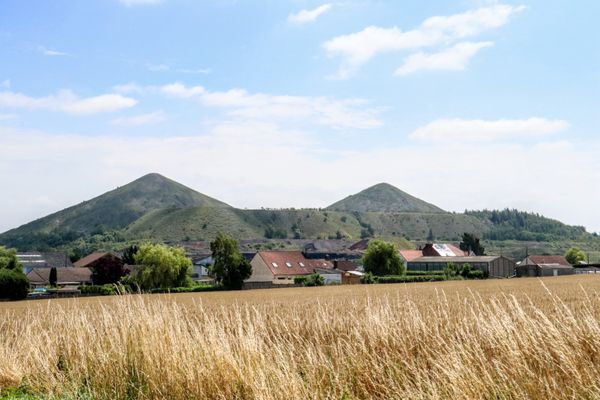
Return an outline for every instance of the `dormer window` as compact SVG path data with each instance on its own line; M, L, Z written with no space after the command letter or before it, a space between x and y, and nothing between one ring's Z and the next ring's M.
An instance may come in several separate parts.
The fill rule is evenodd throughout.
M272 262L273 267L277 268L278 266L279 265L275 262Z
M304 268L305 266L306 265L302 262L299 262L300 267Z
M286 262L286 266L290 268L292 267L292 264L290 262Z

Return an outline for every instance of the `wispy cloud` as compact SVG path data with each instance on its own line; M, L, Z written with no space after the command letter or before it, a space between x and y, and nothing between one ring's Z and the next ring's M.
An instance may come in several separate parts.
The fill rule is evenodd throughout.
M7 89L11 87L11 81L8 79L5 80L0 82L0 88L3 89Z
M147 87L138 84L134 82L129 82L129 83L117 85L113 86L112 89L114 92L123 94L142 93L146 91Z
M171 69L171 67L169 65L160 63L162 64L147 64L146 66L149 71L156 72L161 72L170 71Z
M122 126L138 126L158 124L164 122L166 119L166 114L162 111L157 111L155 112L142 114L126 117L122 117L114 119L109 122L112 124Z
M31 97L24 94L8 91L0 92L0 108L25 109L43 109L53 111L63 112L71 114L91 114L109 112L132 107L137 104L137 100L117 94L106 94L85 98L81 98L69 90L61 90L55 95L40 97Z
M471 58L477 54L481 49L493 46L493 42L461 42L449 48L436 53L430 54L420 52L409 56L406 60L404 64L395 71L395 75L408 75L420 71L446 70L449 71L460 71L465 69Z
M386 28L371 26L355 33L335 37L324 43L323 47L331 58L337 56L342 57L342 63L334 78L345 79L351 76L366 63L379 54L388 52L409 51L438 46L446 46L468 37L473 37L487 31L501 27L509 21L510 17L524 9L525 7L500 4L493 5L449 16L437 16L431 17L422 22L418 28L404 32L399 27Z
M5 121L17 119L19 117L15 114L4 114L0 113L0 121Z
M65 52L59 51L53 49L49 49L42 46L40 46L39 49L40 52L44 55L52 57L68 56L69 54Z
M213 71L209 68L203 68L193 69L182 68L175 70L180 73L191 74L209 74Z
M118 0L120 3L128 7L142 5L151 5L158 4L163 2L163 0Z
M320 6L314 9L310 10L302 10L296 13L289 14L288 18L288 22L290 23L299 25L313 22L319 17L331 9L332 5L328 3Z
M439 119L417 129L410 135L411 139L439 142L470 142L493 141L511 139L524 139L539 138L558 133L569 128L569 122L562 120L552 120L536 117L525 119L506 119L492 120L470 119Z
M250 93L243 89L233 89L226 91L210 91L201 86L188 87L181 83L174 83L159 87L159 91L172 97L194 99L204 106L224 109L228 115L249 120L274 121L284 121L288 123L295 121L311 121L316 124L336 129L368 129L380 126L384 123L378 117L380 110L370 106L368 101L361 99L338 99L326 97L318 97L277 95L265 93Z

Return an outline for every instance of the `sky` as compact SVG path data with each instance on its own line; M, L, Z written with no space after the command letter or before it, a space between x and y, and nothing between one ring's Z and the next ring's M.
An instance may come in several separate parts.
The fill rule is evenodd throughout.
M154 171L239 208L323 207L372 185L386 182L447 210L515 208L539 213L593 231L600 231L600 29L597 23L600 2L555 0L490 1L344 0L327 2L303 0L52 0L0 0L0 232L104 193Z

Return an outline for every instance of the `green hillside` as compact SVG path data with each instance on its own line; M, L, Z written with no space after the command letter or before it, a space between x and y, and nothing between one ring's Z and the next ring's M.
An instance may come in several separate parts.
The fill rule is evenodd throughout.
M561 254L571 246L577 246L600 258L600 238L586 232L583 227L573 227L539 215L512 210L494 211L469 211L465 213L450 213L414 197L388 184L379 184L322 209L243 210L234 208L157 174L149 174L131 183L88 201L40 219L0 235L0 244L17 248L21 251L59 249L69 251L76 255L83 255L95 250L121 249L127 244L146 240L169 242L210 241L221 231L241 240L280 242L282 246L296 241L315 239L342 239L352 241L367 237L380 237L410 247L409 241L418 245L430 240L457 243L464 232L474 233L483 239L489 253L509 255L518 260L529 248L532 254Z
M480 235L489 228L486 223L477 218L461 214L443 213L388 213L372 212L362 213L307 209L261 210L244 210L229 208L194 207L186 209L173 209L156 211L146 215L129 226L124 232L127 239L150 238L161 240L208 240L216 236L217 232L224 232L240 239L275 238L317 239L337 238L358 239L371 236L404 237L414 240L425 240L431 230L438 239L457 240L463 232L473 232Z
M358 193L347 197L327 207L328 210L343 211L370 212L394 212L398 213L405 212L436 213L442 213L445 211L438 207L417 198L393 186L386 183L380 183L364 190Z
M228 208L227 204L197 192L187 187L158 174L148 174L130 183L92 199L37 220L0 235L0 243L21 249L45 247L55 247L64 243L68 243L78 238L99 233L115 230L121 230L150 211L167 208L184 208L203 205L211 207Z

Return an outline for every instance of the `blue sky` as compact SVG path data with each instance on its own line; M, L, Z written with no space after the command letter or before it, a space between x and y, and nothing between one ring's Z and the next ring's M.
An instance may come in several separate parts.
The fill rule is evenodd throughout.
M517 207L600 231L600 216L595 205L600 197L599 139L600 49L598 22L600 3L593 1L417 1L343 0L336 2L292 0L288 1L179 0L22 1L0 0L0 174L9 195L0 200L0 232L102 193L149 172L158 172L238 207L320 207L383 180L448 210Z

